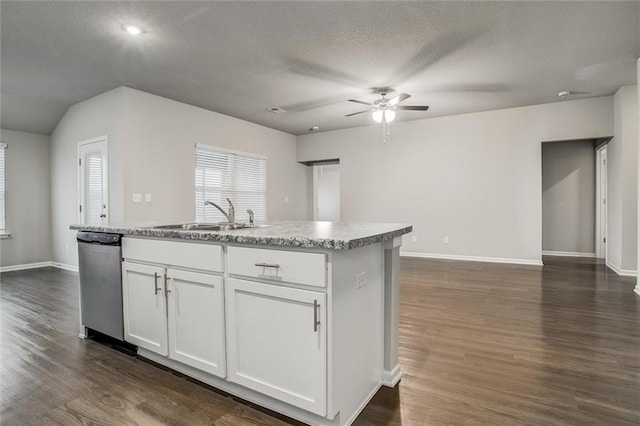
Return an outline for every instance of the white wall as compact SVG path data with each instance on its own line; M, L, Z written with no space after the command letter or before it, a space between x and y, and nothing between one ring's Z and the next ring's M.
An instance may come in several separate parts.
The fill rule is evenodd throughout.
M637 86L621 87L614 96L614 137L609 143L607 149L608 173L608 220L607 263L615 270L625 273L631 273L636 270L637 251L637 178L638 134L638 103Z
M123 200L124 168L124 88L117 88L74 105L69 108L51 135L51 181L52 213L51 217L52 229L52 260L67 265L77 265L77 257L76 232L69 229L69 225L79 222L78 211L77 180L78 167L77 160L77 143L85 140L106 135L108 138L110 214L112 222L122 221L124 217Z
M8 239L0 240L0 266L11 266L50 261L51 257L51 226L50 215L51 201L49 180L50 176L50 153L49 136L1 129L0 140L8 145L5 156L6 229L12 236Z
M201 143L234 150L267 156L267 219L306 219L309 215L307 200L307 169L296 162L296 138L292 135L228 116L129 88L124 88L126 111L126 144L124 204L126 221L150 220L194 220L195 216L195 143ZM152 203L132 203L133 192L152 195ZM235 214L239 221L248 219L246 212L240 211Z
M194 220L195 214L194 168L195 164L195 143L205 143L233 150L260 154L267 157L267 214L269 219L306 219L309 214L307 190L307 168L296 161L296 141L295 136L241 120L125 87L120 87L72 106L66 113L51 135L52 261L77 266L77 249L74 231L69 230L69 225L78 222L77 179L77 142L105 135L109 138L109 186L111 223L154 220ZM152 203L132 203L133 192L152 194ZM242 221L247 212L237 212L237 217Z
M298 137L298 161L311 161L340 158L342 195L342 221L408 222L414 225L414 232L404 240L403 252L516 259L523 262L535 263L541 260L541 141L586 139L613 135L613 97L605 97L396 123L392 127L391 141L382 145L379 125L306 135ZM443 244L443 236L449 236L449 244ZM411 236L418 236L418 242L411 242Z
M315 220L339 222L341 220L340 213L340 164L327 164L325 165L314 165L314 186L315 190L313 194L316 211L312 215Z
M594 140L568 141L542 143L542 250L547 251L595 254L595 165L596 157Z

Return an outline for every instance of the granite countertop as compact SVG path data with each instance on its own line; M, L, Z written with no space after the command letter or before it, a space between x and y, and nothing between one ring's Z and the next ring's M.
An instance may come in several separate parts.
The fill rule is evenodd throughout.
M395 223L360 223L293 221L270 221L260 223L261 227L222 231L154 229L153 226L162 225L167 223L141 223L119 224L83 225L76 224L71 225L70 229L82 231L114 233L131 236L222 242L275 246L341 250L347 250L361 247L397 237L412 231L412 225Z

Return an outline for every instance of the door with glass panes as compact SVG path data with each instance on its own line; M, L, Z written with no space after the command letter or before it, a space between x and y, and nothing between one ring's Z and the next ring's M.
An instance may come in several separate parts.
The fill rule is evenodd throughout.
M100 224L109 222L108 211L108 178L107 155L107 139L104 137L78 143L78 164L79 170L78 175L79 203L78 210L81 224Z

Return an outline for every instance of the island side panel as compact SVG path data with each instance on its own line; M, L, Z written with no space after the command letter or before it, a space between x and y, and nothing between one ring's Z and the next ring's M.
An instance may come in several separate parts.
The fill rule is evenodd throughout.
M351 250L338 250L331 252L331 318L332 326L331 330L333 365L332 371L333 397L333 411L339 411L339 421L341 425L350 424L374 395L382 384L383 360L383 290L384 274L382 252L382 242Z
M402 372L400 368L398 354L399 330L399 268L400 258L399 254L402 241L402 237L397 237L384 243L384 343L384 358L383 385L390 387L394 387L400 380L402 376Z

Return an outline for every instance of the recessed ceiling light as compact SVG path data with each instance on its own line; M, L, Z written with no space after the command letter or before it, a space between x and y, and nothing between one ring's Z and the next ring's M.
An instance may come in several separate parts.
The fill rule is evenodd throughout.
M143 29L135 25L128 24L124 24L122 28L129 34L133 36L136 36L141 34L145 32L144 31Z
M265 109L268 111L277 114L284 113L287 111L279 107L275 106L273 107L269 107Z
M562 98L567 97L572 93L569 91L562 91L558 93L558 96Z

